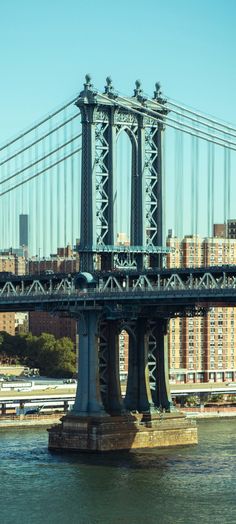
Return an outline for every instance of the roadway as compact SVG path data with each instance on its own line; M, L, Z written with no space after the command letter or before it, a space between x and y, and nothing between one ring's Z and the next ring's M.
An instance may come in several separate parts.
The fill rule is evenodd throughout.
M9 407L14 407L18 408L23 403L25 408L39 407L59 409L60 407L62 410L66 402L71 408L74 402L77 384L64 384L63 381L53 381L48 380L44 381L38 381L38 385L34 386L31 390L23 390L25 389L8 391L0 390L0 405L5 404ZM192 383L190 384L171 384L170 387L172 397L181 396L186 396L192 394L236 394L236 383L232 385L224 383Z

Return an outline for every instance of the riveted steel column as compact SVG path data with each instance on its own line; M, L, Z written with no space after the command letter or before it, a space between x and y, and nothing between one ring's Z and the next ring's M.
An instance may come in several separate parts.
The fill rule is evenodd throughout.
M95 180L96 182L95 147L95 128L94 113L96 106L96 94L93 90L90 76L86 75L85 80L84 89L80 94L76 102L81 112L82 134L82 169L81 192L81 215L80 238L80 246L82 249L80 256L80 267L82 271L93 271L94 267L92 248L96 241L96 202L95 198L96 194Z
M158 319L156 325L156 337L157 343L156 348L157 370L155 400L155 404L162 409L164 409L170 412L173 406L171 398L169 383L169 376L168 353L168 325L169 321L165 319Z
M163 161L162 156L163 158L163 140L162 142L163 125L159 123L157 133L157 147L158 151L157 162L157 171L158 175L157 186L157 222L158 226L157 235L157 245L163 246L163 169L162 165ZM162 261L163 255L159 254L157 255L150 255L150 266L155 267L162 268Z
M97 331L98 313L94 311L83 312L82 318L78 321L79 343L78 385L76 395L75 403L72 412L75 415L83 416L94 415L100 415L105 413L101 400L99 378L98 347L98 336Z
M145 227L144 212L145 194L144 171L144 160L145 156L144 154L145 150L144 146L145 142L145 131L143 123L143 118L141 115L138 119L137 140L137 144L132 140L132 177L131 186L132 190L131 201L131 245L141 246L145 245ZM139 253L136 257L137 261L138 269L143 269L143 255Z
M109 153L105 161L107 169L108 174L108 178L106 190L108 197L108 208L103 212L106 219L109 227L108 226L107 234L104 238L104 244L112 246L115 245L114 232L115 223L114 208L114 195L116 192L116 183L115 179L116 169L116 126L114 120L115 109L111 106L106 108L107 113L109 121L109 125L106 132L106 138L108 145L108 149ZM113 253L102 253L101 256L101 270L109 270L113 269Z
M82 120L82 169L81 192L81 231L80 244L82 249L90 249L90 252L81 252L80 257L80 267L82 271L93 271L94 269L92 249L93 245L96 244L96 232L95 228L96 224L96 219L95 214L96 210L95 197L95 147L94 145L95 139L94 135L95 131L95 125L93 121L93 117L94 107L88 106L88 107L81 108Z
M125 401L125 407L131 411L148 412L152 409L153 405L149 381L148 360L148 347L147 322L143 319L139 319L137 322L135 332L135 336L130 335L129 340L129 361L128 374L127 391Z

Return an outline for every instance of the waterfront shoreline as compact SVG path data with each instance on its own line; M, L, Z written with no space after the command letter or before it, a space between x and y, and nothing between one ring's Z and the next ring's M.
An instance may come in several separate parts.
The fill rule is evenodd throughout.
M55 424L58 424L65 413L57 413L59 414L43 415L26 415L28 416L17 415L6 417L0 417L0 429L20 428L24 429L36 427L49 427ZM191 409L187 410L185 409L180 411L185 414L187 418L200 419L211 419L232 418L236 418L236 411L213 411L209 412L203 411L192 411Z
M43 427L47 426L49 427L60 422L60 420L65 413L59 413L57 414L37 416L39 415L29 415L25 416L21 415L17 415L6 417L0 417L0 429L21 428Z

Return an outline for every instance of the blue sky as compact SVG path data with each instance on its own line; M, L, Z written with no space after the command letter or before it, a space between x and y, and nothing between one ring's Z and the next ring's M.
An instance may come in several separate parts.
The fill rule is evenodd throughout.
M81 91L86 73L90 73L95 87L102 91L107 76L111 75L116 90L127 96L132 96L136 79L141 79L144 92L152 97L156 80L160 81L165 95L179 102L213 116L236 125L236 74L235 61L236 39L236 0L121 0L117 1L107 0L41 0L37 2L30 0L1 0L0 8L0 144L13 137ZM167 189L167 227L173 227L176 212L181 206L175 197L178 183L174 183L177 162L172 143L169 149L168 165L169 185ZM16 217L13 221L11 210L20 203L17 194L5 198L6 213L2 205L2 216L6 223L5 240L17 246L18 212L28 212L23 203L15 213ZM224 161L222 153L216 161L218 169L215 174L220 196L215 195L215 222L223 221L224 213L222 201L224 178L222 174ZM200 233L206 235L207 196L205 169L201 168L205 189L201 188L200 211L203 227ZM191 212L191 201L186 191L183 195L185 234L190 232ZM190 163L185 162L184 186L189 185ZM42 239L37 239L36 251L42 248ZM236 215L236 204L231 214ZM13 237L8 233L11 228ZM36 221L31 217L31 224ZM236 182L232 199L236 189Z
M134 82L139 77L142 81L144 90L151 96L156 81L160 80L164 91L167 96L222 119L236 123L235 95L236 85L235 53L236 47L236 2L232 0L123 0L87 0L42 0L38 2L30 0L1 0L0 5L0 70L1 74L0 89L0 143L17 133L61 103L81 90L85 73L90 72L96 87L102 89L107 75L111 74L116 89L127 95L133 92Z

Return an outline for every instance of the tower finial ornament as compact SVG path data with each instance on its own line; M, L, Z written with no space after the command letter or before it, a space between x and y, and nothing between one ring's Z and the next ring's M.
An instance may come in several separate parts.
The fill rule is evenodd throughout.
M106 80L105 93L106 94L111 97L116 98L117 96L117 94L115 93L113 84L111 76L107 76Z
M135 97L138 97L143 95L143 91L141 87L141 85L142 85L140 80L139 79L135 81L135 85L134 94Z
M86 74L85 77L85 82L84 86L86 90L87 87L87 89L91 89L92 87L91 79L91 75L90 74Z
M143 96L143 92L141 80L137 79L135 82L134 96L141 104L145 104L145 103L147 99Z
M155 88L154 95L153 99L160 103L164 104L166 103L166 99L163 98L163 94L161 90L161 86L160 82L156 82L155 84Z

